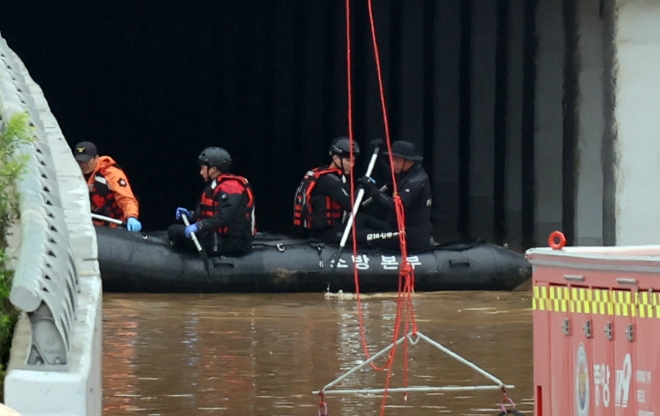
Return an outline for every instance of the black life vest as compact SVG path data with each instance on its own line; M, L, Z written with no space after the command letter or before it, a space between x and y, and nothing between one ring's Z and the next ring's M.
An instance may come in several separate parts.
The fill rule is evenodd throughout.
M215 230L218 234L245 238L252 237L256 234L253 192L246 178L237 175L221 174L215 180L216 188L207 187L201 197L200 206L199 219L206 219L215 216L219 211L220 205L216 197L219 193L223 191L229 194L237 194L236 189L228 189L227 185L229 180L238 181L242 186L241 194L245 196L246 201L244 205L238 209L235 217L231 220L229 225L224 227L220 227Z
M294 214L293 221L294 225L310 229L316 229L334 226L342 220L343 215L343 211L339 204L334 201L327 195L321 196L312 196L313 191L320 177L327 174L335 174L341 176L343 173L341 169L335 167L331 168L324 168L320 167L311 170L306 173L296 192L294 200Z
M89 185L89 190L90 202L92 210L95 213L116 219L122 219L123 213L115 198L115 194L109 187L104 173L105 169L102 170L95 173L94 179L93 183ZM113 166L119 169L118 165L111 165Z

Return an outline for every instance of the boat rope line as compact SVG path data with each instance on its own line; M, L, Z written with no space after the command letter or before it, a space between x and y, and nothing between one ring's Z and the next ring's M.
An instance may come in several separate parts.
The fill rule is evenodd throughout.
M418 331L413 302L415 279L414 268L408 260L405 220L405 209L398 192L391 147L391 135L388 118L383 77L376 31L372 0L367 0L368 14L385 135L385 142L389 162L394 204L396 216L401 259L399 270L399 279L396 303L396 314L391 344L375 354L370 354L366 338L359 282L359 268L353 268L361 343L365 355L367 359L321 389L313 392L320 395L318 416L327 416L329 411L324 397L329 394L347 394L366 393L383 394L381 405L380 416L384 415L388 392L402 392L406 401L408 392L425 392L479 390L505 390L514 386L505 384L500 380ZM408 385L408 345L416 345L420 339L478 372L496 384L487 386L451 386L437 387ZM354 166L355 157L354 152L353 98L351 46L351 0L346 0L346 40L348 115L349 155L351 166ZM338 384L352 374L367 366L377 371L387 371L384 389L332 389ZM403 388L390 388L392 369L397 347L403 343ZM353 256L357 258L357 244L356 221L352 222L351 228L352 232ZM355 196L354 174L351 168L350 175L350 194ZM375 365L374 361L387 354L387 361L381 366ZM351 201L351 212L355 212L355 200ZM402 325L404 336L399 336Z

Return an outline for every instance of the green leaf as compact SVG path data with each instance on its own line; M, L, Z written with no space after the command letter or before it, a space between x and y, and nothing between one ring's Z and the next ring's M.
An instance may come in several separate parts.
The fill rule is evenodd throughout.
M9 299L12 283L13 271L6 269L7 256L5 251L7 230L19 216L19 192L17 186L18 182L25 172L29 156L17 152L20 146L28 143L34 140L34 128L30 126L30 121L28 112L15 113L8 121L0 120L0 363L0 393L5 374L6 364L9 358L9 354L14 328L20 312L10 303Z

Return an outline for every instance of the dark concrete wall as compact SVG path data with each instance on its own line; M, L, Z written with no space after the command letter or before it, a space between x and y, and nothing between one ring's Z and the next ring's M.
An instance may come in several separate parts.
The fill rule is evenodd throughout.
M327 146L333 137L347 133L347 101L345 3L340 1L300 1L230 0L219 2L74 2L65 7L50 3L4 5L0 18L0 30L42 87L69 143L90 139L125 168L142 203L142 219L147 229L163 228L170 223L175 206L193 205L201 186L195 159L204 146L225 146L235 159L235 172L247 176L256 191L259 228L287 232L291 222L293 193L304 171L325 161ZM441 241L470 236L527 248L533 244L538 221L539 150L534 143L537 134L538 56L537 9L545 0L488 0L398 1L380 0L373 3L392 139L413 140L425 154L424 166L433 178L435 236ZM363 145L384 133L366 2L352 1L352 40L355 138ZM562 80L554 80L559 89L560 141ZM561 28L556 41L564 41ZM545 55L554 60L551 49Z

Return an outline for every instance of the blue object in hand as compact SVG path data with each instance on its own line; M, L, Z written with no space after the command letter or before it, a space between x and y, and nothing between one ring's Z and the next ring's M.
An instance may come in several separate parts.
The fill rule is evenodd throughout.
M199 230L197 223L193 223L185 228L185 231L184 231L186 238L192 238L192 233L197 233Z
M133 232L140 232L142 227L141 224L137 219L133 217L129 217L126 222L126 226L127 230Z
M372 196L370 197L374 197L380 192L378 189L375 185L375 183L374 179L368 176L363 176L357 180L358 184L364 189L365 194Z
M359 184L366 188L370 188L374 186L375 182L376 181L372 178L368 176L363 176L357 180L358 184Z
M186 215L189 219L191 219L193 215L192 212L187 209L183 207L179 207L176 209L175 218L176 220L180 220L182 216L182 215Z

